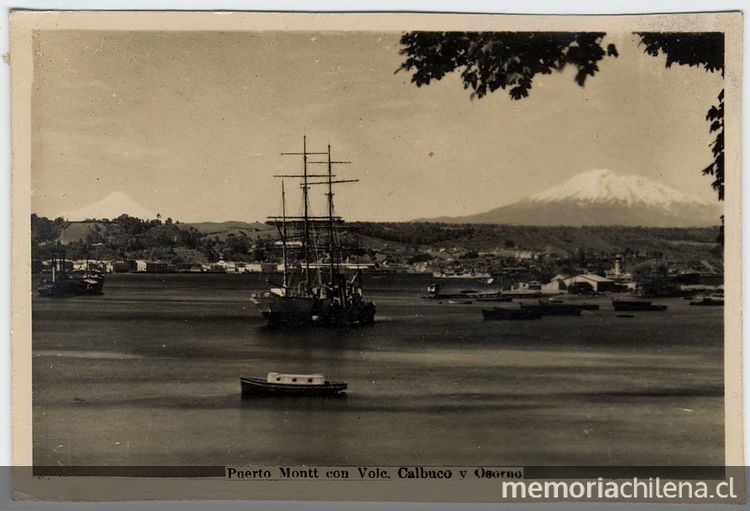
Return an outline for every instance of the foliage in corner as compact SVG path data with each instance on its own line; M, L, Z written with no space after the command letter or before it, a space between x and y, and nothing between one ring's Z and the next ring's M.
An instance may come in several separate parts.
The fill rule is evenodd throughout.
M576 67L575 81L582 87L588 77L593 76L599 71L599 62L607 56L618 56L617 50L613 44L604 49L601 44L606 33L598 32L409 32L401 37L402 48L400 53L406 57L399 70L413 71L411 81L418 86L427 85L453 71L460 70L465 89L472 89L472 97L480 98L499 89L508 90L510 97L517 100L528 96L535 76L539 73L543 75L562 70L569 65Z
M723 77L724 69L724 34L720 32L637 32L645 53L655 57L663 53L666 57L666 67L670 67L674 64L701 67L710 72L720 71Z

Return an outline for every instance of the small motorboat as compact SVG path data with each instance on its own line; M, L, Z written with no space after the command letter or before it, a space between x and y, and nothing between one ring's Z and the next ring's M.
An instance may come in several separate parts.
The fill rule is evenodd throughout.
M542 314L537 311L528 309L511 309L498 307L494 307L491 309L482 309L483 318L486 320L533 320L542 318Z
M269 372L265 378L249 377L241 377L241 389L243 397L256 395L323 396L335 395L347 389L348 383L327 381L322 374L289 374L274 372Z
M421 298L426 299L448 300L452 301L461 300L473 300L485 302L508 302L512 301L512 297L504 295L502 290L488 291L478 291L474 289L462 289L455 293L448 293L442 292L439 284L433 283L427 286L427 292L421 295Z
M500 293L481 293L476 296L476 301L483 302L512 302L512 297L503 295Z
M583 309L580 305L565 303L551 302L547 300L539 300L539 302L535 304L522 303L520 308L528 310L536 311L544 316L580 316Z
M724 297L711 295L712 296L699 296L690 301L691 306L724 306Z
M650 301L636 300L614 300L613 298L612 302L615 311L665 311L668 305L654 304Z
M584 303L577 304L582 310L591 311L597 311L601 308L598 304L594 304L583 302Z

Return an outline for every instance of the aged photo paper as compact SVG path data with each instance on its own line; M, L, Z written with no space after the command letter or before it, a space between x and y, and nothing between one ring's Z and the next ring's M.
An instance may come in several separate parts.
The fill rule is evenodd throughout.
M477 502L584 500L739 503L745 499L742 434L740 186L741 12L628 16L582 16L307 13L14 11L11 15L12 133L12 354L14 498L44 500L232 499ZM546 481L561 482L547 493Z

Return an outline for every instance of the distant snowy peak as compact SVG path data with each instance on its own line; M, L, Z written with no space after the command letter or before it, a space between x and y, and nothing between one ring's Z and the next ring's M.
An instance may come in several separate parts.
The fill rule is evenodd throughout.
M657 227L712 227L718 225L723 209L718 201L706 200L674 189L642 176L619 176L609 170L598 169L580 173L558 186L533 196L478 214L461 217L443 217L432 220L453 223L470 223L551 226L557 225L574 226L611 225Z
M541 203L564 202L595 203L606 204L618 203L629 205L645 205L664 208L679 205L691 204L709 206L713 204L708 200L676 190L665 185L642 176L632 175L618 175L607 169L597 169L577 174L560 185L530 197L528 201Z
M113 219L125 214L129 216L141 219L152 219L156 218L156 214L140 204L128 195L122 192L113 192L102 199L85 207L56 215L56 217L62 217L70 221L80 221L88 219Z

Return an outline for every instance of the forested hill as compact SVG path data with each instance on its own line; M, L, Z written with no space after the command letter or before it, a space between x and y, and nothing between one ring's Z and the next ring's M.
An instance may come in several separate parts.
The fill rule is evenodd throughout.
M656 228L609 226L588 226L580 227L429 223L416 222L406 223L357 222L348 224L349 229L360 236L400 245L444 248L457 247L467 250L477 251L507 248L553 252L565 256L581 251L601 253L622 252L660 252L667 258L682 258L686 252L693 252L721 257L722 250L717 241L719 230L715 228Z
M664 258L705 257L720 258L722 252L716 241L718 231L714 228L571 227L550 227L509 225L418 223L353 222L344 224L342 242L355 253L386 251L393 255L412 255L418 252L444 248L467 252L505 249L543 251L565 257L582 251L596 253L624 252L662 254ZM263 260L274 250L272 242L279 238L275 226L261 223L233 222L186 224L170 221L142 220L124 215L112 220L93 220L82 222L68 222L61 219L52 220L31 215L33 258L47 258L51 248L60 243L66 246L70 258L81 258L95 250L99 258L118 259L137 258L175 260L197 258L213 262L221 258L229 260Z

